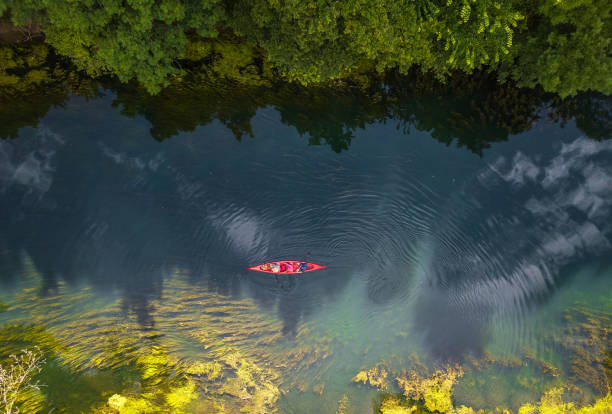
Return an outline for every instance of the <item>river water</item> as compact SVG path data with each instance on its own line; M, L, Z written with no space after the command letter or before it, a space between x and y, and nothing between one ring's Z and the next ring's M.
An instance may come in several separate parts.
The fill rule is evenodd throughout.
M0 141L0 299L6 311L0 314L3 352L38 345L49 357L40 377L45 408L60 412L95 411L114 394L140 396L147 385L147 355L164 354L164 381L182 376L181 366L197 384L195 411L207 412L222 405L225 411L336 412L343 397L349 412L372 413L383 392L399 392L393 378L408 369L461 365L465 373L456 384L452 402L485 409L504 407L516 410L522 403L537 401L545 390L560 383L577 385L585 402L605 393L609 382L600 353L609 351L612 308L612 140L592 140L571 121L563 125L540 117L528 129L477 153L432 138L430 131L406 130L393 120L367 122L349 132L350 142L340 153L310 140L275 105L260 107L249 116L251 136L238 141L223 119L213 119L161 141L151 138L151 122L141 114L126 117L112 91L89 100L76 96L47 112L34 127L20 128L18 138ZM273 276L246 270L248 266L277 259L305 259L329 266L324 270L293 276ZM378 366L389 372L389 385L378 388L352 381L358 372ZM200 361L220 364L221 377L192 368ZM585 347L593 356L587 359L579 350L588 338L597 342ZM594 374L580 375L580 354ZM246 372L249 366L249 379L222 387ZM274 398L257 397L263 389L274 390Z

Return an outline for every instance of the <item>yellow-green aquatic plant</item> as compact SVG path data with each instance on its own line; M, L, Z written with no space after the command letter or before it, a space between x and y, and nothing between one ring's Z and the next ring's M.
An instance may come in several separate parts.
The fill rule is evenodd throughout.
M409 402L397 396L393 395L387 395L384 399L379 409L380 414L410 414L417 410L417 406L413 403L409 403Z
M348 399L347 395L343 395L341 399L338 401L337 405L336 414L347 414L349 413L348 408Z
M31 380L40 371L43 361L42 355L38 349L31 350L26 349L17 355L11 355L7 364L0 364L0 410L4 414L18 414L20 411L18 407L21 402L32 403L32 398L27 398L26 394L31 394L39 391L39 385ZM35 408L30 405L29 410Z
M415 400L422 400L426 408L430 411L438 411L443 413L450 412L453 408L451 399L453 387L457 382L457 379L463 375L463 369L459 366L449 366L442 370L437 370L431 377L423 377L414 371L409 371L405 376L396 378L398 385L406 397Z
M366 384L379 389L384 390L388 385L388 376L389 374L387 370L382 364L378 364L378 365L368 370L363 370L358 373L352 380L353 382Z
M591 310L586 306L577 306L565 310L566 325L562 336L555 337L554 341L570 353L570 374L573 379L589 385L599 393L604 394L612 391L612 385L609 371L606 366L607 353L612 347L612 314L602 311Z
M209 380L215 380L221 375L221 371L222 367L220 363L215 361L204 362L198 361L186 367L184 371L188 374L199 376L205 376Z
M148 394L144 394L138 397L132 397L115 394L108 399L107 406L121 414L130 414L153 413L166 412L177 413L188 413L193 412L194 404L197 399L196 385L189 381L186 385L171 389L168 393Z
M612 412L612 395L608 394L591 405L581 407L577 407L574 402L564 402L563 395L565 391L561 386L550 390L544 394L538 403L534 404L525 404L518 409L518 414L604 414Z

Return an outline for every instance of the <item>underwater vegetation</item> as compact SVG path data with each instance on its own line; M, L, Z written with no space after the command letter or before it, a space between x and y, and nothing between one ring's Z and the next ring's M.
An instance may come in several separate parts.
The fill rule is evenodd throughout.
M544 394L538 403L534 404L526 404L519 408L518 414L551 414L555 413L582 414L595 414L612 412L612 395L608 394L591 405L577 407L575 403L571 402L566 402L563 397L565 390L562 388L553 388Z
M413 370L408 371L405 376L397 377L397 382L404 396L415 401L422 401L424 406L430 411L447 412L451 410L452 406L451 396L453 387L457 382L457 378L463 376L463 371L460 366L448 366L443 369L436 370L431 376L423 377Z
M397 389L402 393L398 395L389 394L381 401L381 412L387 413L402 412L411 412L417 408L415 402L431 411L446 412L452 408L451 396L453 387L459 377L463 375L462 367L448 365L436 370L432 374L427 373L427 369L415 359L411 358L413 363L410 369L393 370L389 363L384 361L377 364L372 368L360 371L352 379L353 383L364 384L382 391L389 392Z
M329 353L325 344L330 339L323 338L320 343L304 341L301 346L270 349L284 341L281 320L258 313L252 300L235 299L212 292L196 289L180 275L166 281L163 288L165 298L150 301L148 324L141 324L135 311L124 307L120 298L109 300L99 300L89 288L74 288L60 281L55 289L41 297L39 286L30 286L17 293L0 322L11 320L11 324L1 325L0 358L24 347L38 346L49 361L43 366L41 383L45 383L41 396L41 409L62 412L82 411L131 413L142 412L275 412L283 388L310 389L321 394L326 384L318 381L301 380L299 374L314 364L328 359ZM83 395L61 394L53 385L61 383L53 376L73 376ZM289 381L280 373L295 372ZM306 330L297 334L306 336ZM39 283L33 276L33 284Z
M610 351L612 347L612 314L607 312L589 309L583 304L577 304L564 312L565 326L563 336L554 336L553 341L570 355L569 360L569 370L571 378L575 381L581 382L590 386L600 394L612 392L612 384L611 380L612 372L610 365Z
M561 378L561 370L550 362L525 349L521 356L506 356L500 357L486 351L478 358L469 355L462 364L464 374L453 389L453 397L456 403L467 404L477 409L489 407L499 407L505 409L518 409L523 403L536 400L550 387L563 385Z
M379 389L382 390L386 389L388 385L388 376L389 374L383 364L378 364L378 365L368 370L361 371L353 378L353 382L366 384Z
M436 372L432 377L418 380L409 383L410 391L417 387L427 399L423 400L417 397L409 398L400 394L388 394L384 396L377 410L381 414L439 413L468 414L483 414L487 413L510 414L514 412L506 408L497 407L491 410L477 409L463 405L456 407L451 403L452 388L446 388L454 379L455 372L448 376L441 372ZM612 412L612 395L608 394L589 405L580 405L566 398L571 398L570 388L558 387L549 390L543 394L537 403L527 403L518 408L517 414L603 414Z
M271 413L278 412L281 399L288 392L307 393L321 399L331 395L326 380L335 370L331 362L336 339L331 335L314 335L308 323L303 324L293 339L282 335L283 323L276 316L260 311L252 300L226 296L197 286L179 270L163 282L163 295L151 299L145 324L136 311L123 305L121 296L98 297L91 288L70 286L61 281L41 295L40 280L34 275L27 285L5 304L0 319L0 361L5 371L16 360L9 355L19 355L24 350L36 350L41 368L27 378L31 386L19 393L14 406L24 412L157 413ZM489 353L465 359L461 365L439 365L434 370L414 354L405 359L397 356L362 369L352 377L354 392L361 393L360 386L380 392L374 411L384 414L415 413L498 413L543 414L561 412L587 414L611 412L612 398L606 388L610 383L609 314L577 305L566 311L566 330L557 339L565 338L564 348L572 358L565 368L526 351L522 357L498 357ZM338 414L351 412L349 394L336 394L334 408ZM596 391L598 398L573 385L572 381ZM582 365L590 368L584 375L578 375Z
M380 406L379 410L381 414L411 414L418 410L418 406L413 402L402 397L397 395L390 395L385 396Z
M17 414L21 411L16 407L29 400L29 405L23 404L28 411L32 411L36 410L36 395L40 390L39 384L31 380L41 370L42 360L42 356L38 349L30 350L26 349L17 354L10 355L6 364L0 363L0 410L6 414Z
M436 370L430 375L423 374L421 369L409 369L393 373L389 368L385 367L385 363L379 363L374 368L361 371L353 378L353 382L365 384L383 390L389 389L392 384L400 390L403 398L393 395L388 395L382 402L380 410L383 414L394 413L410 413L416 410L418 404L431 412L449 412L454 408L451 400L453 387L456 383L458 378L462 376L463 372L461 367L448 365Z
M581 308L571 308L568 312L584 316L589 314L590 324L582 323L569 329L574 336L567 343L570 349L579 344L570 362L569 375L565 375L562 369L527 352L521 357L497 357L487 352L479 358L469 357L460 365L446 365L434 370L428 369L415 358L408 362L409 369L401 368L395 369L393 364L383 361L368 369L363 369L353 377L353 382L366 385L384 392L376 405L376 411L382 414L419 413L446 413L469 414L500 413L536 414L569 413L612 413L612 397L609 390L599 391L603 379L609 380L609 367L605 366L608 349L603 351L602 337L607 340L609 326L605 314ZM590 385L599 397L595 397L573 383ZM591 367L584 375L576 375L579 366ZM581 342L585 338L590 338L585 342ZM585 328L590 334L585 335Z
M348 397L344 394L341 399L338 401L337 405L336 414L347 414L349 413L348 406Z

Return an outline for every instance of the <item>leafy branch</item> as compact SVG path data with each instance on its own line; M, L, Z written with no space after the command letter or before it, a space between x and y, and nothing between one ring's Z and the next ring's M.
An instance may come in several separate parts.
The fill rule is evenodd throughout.
M7 414L19 414L19 410L16 406L20 396L27 390L34 390L38 391L40 386L37 382L32 382L33 376L40 372L43 361L43 355L37 347L33 350L23 349L20 355L10 355L8 367L0 364L0 413Z

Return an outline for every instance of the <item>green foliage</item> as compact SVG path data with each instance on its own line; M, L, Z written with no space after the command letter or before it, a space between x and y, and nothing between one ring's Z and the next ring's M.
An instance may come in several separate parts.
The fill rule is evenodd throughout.
M538 14L530 18L529 29L524 33L521 41L513 52L514 60L509 60L503 72L517 80L522 85L530 87L540 85L547 91L558 93L563 97L582 91L593 90L612 94L612 35L612 3L607 0L543 0L527 4L530 9L537 10Z
M397 68L404 73L417 64L425 71L431 71L442 78L455 68L469 72L484 64L497 64L500 55L507 54L512 42L514 29L523 16L516 10L511 2L486 2L482 0L457 2L449 1L441 7L430 1L408 3L397 0L359 0L348 2L269 2L264 0L252 1L237 1L231 12L231 26L239 34L264 48L273 64L285 75L304 84L338 78L363 67L372 66L381 71Z
M478 0L447 0L446 7L442 8L435 21L433 31L437 41L434 46L437 50L437 60L431 70L437 72L456 69L468 72L486 65L493 68L497 66L501 57L509 53L513 43L513 36L518 24L524 17L513 2L500 0L491 2Z
M145 2L122 0L78 0L67 2L28 0L1 0L0 14L6 11L15 24L24 26L34 24L41 26L47 40L59 54L70 57L77 67L92 75L114 74L123 82L136 78L151 94L159 92L172 76L181 74L179 59L204 62L196 70L246 83L273 78L272 68L284 78L307 85L342 79L373 70L380 72L395 70L405 74L415 67L444 80L458 71L470 73L478 69L498 70L501 79L512 78L524 86L541 85L545 90L565 96L588 90L610 93L612 89L611 27L610 2L605 0L492 0L354 0L350 1L206 0L153 0ZM219 42L213 41L220 32L224 39ZM15 82L16 78L5 78L4 82Z
M175 0L161 0L141 2L116 0L81 0L73 2L8 0L12 21L18 25L26 25L32 22L41 23L48 43L61 54L70 57L77 67L93 75L112 73L124 82L135 78L152 93L158 92L170 73L177 72L172 63L184 50L187 39L185 32L190 29L202 36L216 36L214 25L223 18L223 10L217 0L193 0L186 2Z
M200 64L193 69L194 73L200 71L206 75L208 81L223 81L230 80L238 83L242 86L269 84L274 77L271 67L265 60L261 50L254 48L234 37L225 36L218 39L209 39L198 37L193 37L189 40L181 58L190 61L196 61Z
M239 35L262 47L273 64L287 77L305 84L335 78L342 72L355 65L357 57L349 45L349 38L343 34L339 21L345 17L342 8L347 2L327 2L323 1L303 2L296 1L282 2L269 2L265 0L239 0L232 5L230 23L233 30ZM375 4L368 8L375 11Z
M0 302L0 313L6 312L9 308L8 305L1 301Z

